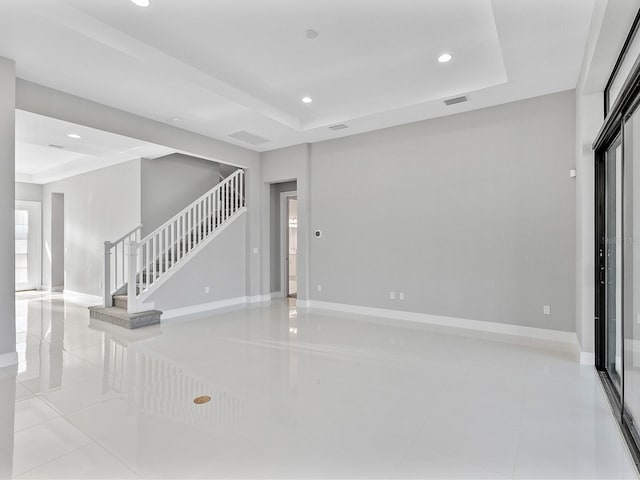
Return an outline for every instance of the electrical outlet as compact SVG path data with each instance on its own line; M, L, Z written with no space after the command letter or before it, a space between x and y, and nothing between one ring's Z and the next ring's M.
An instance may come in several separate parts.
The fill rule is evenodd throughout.
M543 308L543 314L546 315L550 315L550 306L548 305L544 305Z
M405 294L404 292L400 292L399 295L399 300L403 301L404 299L405 301Z
M207 286L205 288L205 293L208 294L210 293L210 288L211 287Z
M396 299L395 298L395 292L391 291L390 293L389 291L389 298L392 300Z
M317 286L317 292L321 292L322 290L322 286L323 285L319 284Z
M258 248L255 248L254 246L253 250L253 254L257 254L258 252Z

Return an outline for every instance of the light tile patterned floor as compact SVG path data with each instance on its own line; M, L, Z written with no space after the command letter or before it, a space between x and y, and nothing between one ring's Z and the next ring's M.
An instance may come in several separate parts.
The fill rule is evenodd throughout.
M636 473L592 368L578 365L570 355L462 331L340 314L291 308L284 302L225 311L129 332L112 326L90 324L86 307L66 301L58 294L20 294L17 301L19 368L0 370L0 477L35 478L423 478L636 478ZM212 402L202 405L192 404L197 395L212 395Z

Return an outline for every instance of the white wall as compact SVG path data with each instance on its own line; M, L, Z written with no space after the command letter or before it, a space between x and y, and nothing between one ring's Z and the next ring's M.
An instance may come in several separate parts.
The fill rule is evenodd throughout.
M104 241L114 241L141 223L140 200L140 160L134 160L120 164L47 184L43 188L43 283L45 287L57 287L52 282L52 236L55 229L52 229L52 194L64 194L64 268L65 274L64 287L68 290L98 296L102 295L104 251Z
M568 177L575 158L575 95L570 91L311 145L311 230L323 230L322 238L311 238L310 288L312 300L375 307L565 331L575 330L575 180ZM551 305L551 315L543 315L543 305ZM399 301L398 292L404 292L407 300ZM389 291L395 291L396 300L389 299Z
M19 182L15 182L15 200L23 201L27 201L42 202L42 185L36 184L27 183Z

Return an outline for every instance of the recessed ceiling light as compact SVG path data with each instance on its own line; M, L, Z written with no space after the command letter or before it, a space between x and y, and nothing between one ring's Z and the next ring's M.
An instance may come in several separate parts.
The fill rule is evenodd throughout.
M448 61L452 60L452 55L447 53L442 53L438 58L438 62L443 63L450 62Z
M305 31L305 37L308 39L313 39L317 38L319 34L316 30L312 29L309 29Z
M148 7L150 4L150 0L130 0L136 5L142 7Z
M77 134L73 133L66 135L70 138L75 139L81 139L81 136Z
M303 99L302 97L302 102L308 104L313 102L313 100L309 97L304 97Z

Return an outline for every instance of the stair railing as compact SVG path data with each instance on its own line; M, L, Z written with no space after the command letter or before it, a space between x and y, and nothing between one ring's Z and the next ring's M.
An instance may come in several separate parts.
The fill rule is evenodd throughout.
M129 240L128 257L128 281L127 292L129 313L135 313L141 309L140 297L158 282L164 276L187 257L211 235L215 232L246 206L244 178L244 170L239 169L145 237L139 240Z
M129 264L126 260L128 253L129 243L138 241L141 237L141 231L144 226L140 225L115 241L104 241L104 303L105 307L109 307L113 305L112 300L113 295L126 284L129 278Z

